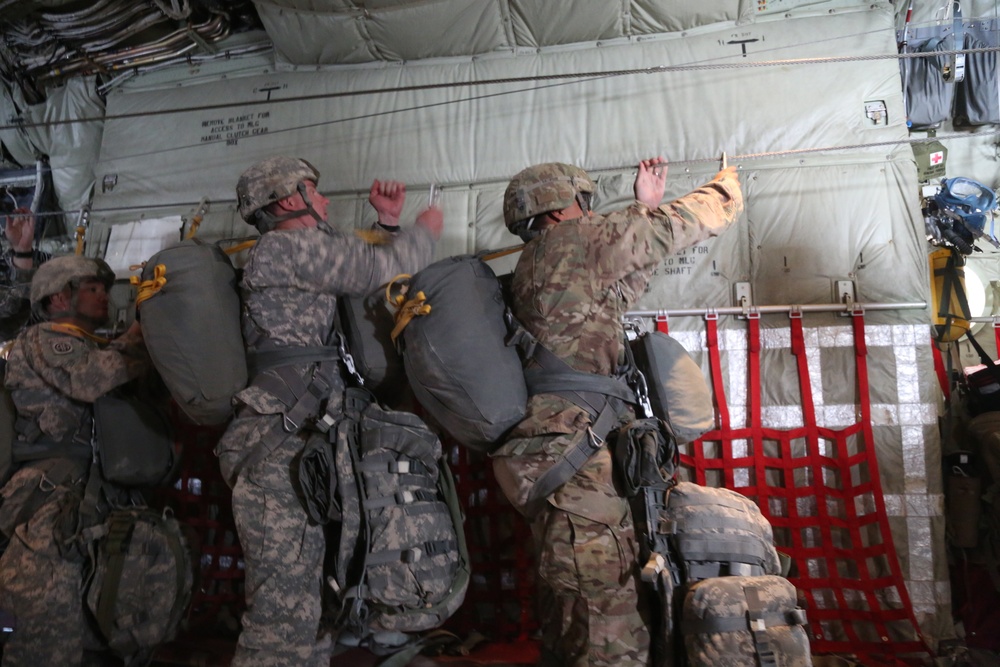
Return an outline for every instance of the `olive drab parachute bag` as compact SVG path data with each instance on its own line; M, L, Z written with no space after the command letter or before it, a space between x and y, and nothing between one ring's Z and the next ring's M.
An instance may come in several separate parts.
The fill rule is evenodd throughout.
M795 587L787 580L778 576L759 576L747 577L733 576L706 579L693 584L684 595L680 627L687 667L717 667L721 664L731 667L811 667L812 661L808 635L805 626L807 620L805 611L797 606Z
M678 442L684 444L695 440L715 426L715 413L711 395L702 370L678 341L660 332L641 332L629 343L636 365L645 378L649 401L654 416L667 422Z
M415 414L384 409L362 388L349 388L345 393L344 416L331 433L334 446L335 489L331 496L340 522L334 522L332 567L327 568L327 583L332 591L340 645L363 646L377 654L415 655L421 644L413 634L437 628L457 610L464 598L471 574L457 492L439 440Z
M245 387L248 379L244 347L240 324L240 306L236 271L226 254L217 246L192 239L164 249L152 256L145 264L140 280L132 279L139 287L137 306L144 340L153 363L177 404L190 419L201 425L221 424L231 417L233 395Z
M156 647L174 638L191 598L194 578L194 566L189 549L178 522L171 516L143 507L113 510L102 524L85 529L82 536L89 555L84 587L86 605L109 648L125 660L127 667L147 664Z
M516 347L506 345L505 306L501 286L494 272L480 257L468 255L447 258L428 266L409 279L405 301L398 302L396 340L401 346L406 374L415 397L428 414L461 444L479 451L490 451L510 429L522 419L526 411L527 391L520 358Z

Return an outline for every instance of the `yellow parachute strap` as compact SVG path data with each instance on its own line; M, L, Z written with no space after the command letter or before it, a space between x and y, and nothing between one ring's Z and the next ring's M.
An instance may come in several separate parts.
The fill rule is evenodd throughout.
M79 338L83 338L91 340L100 344L108 344L110 340L91 333L78 326L68 323L54 323L50 326L52 331L69 334Z
M386 286L386 300L395 311L395 325L390 335L394 344L407 325L414 317L426 315L431 312L431 305L426 303L426 296L422 291L417 293L412 300L406 298L409 285L401 283L410 278L410 274L398 274ZM398 294L393 294L393 288L400 282Z
M256 244L257 240L256 239L252 239L240 243L229 248L224 250L223 252L228 255L232 255L252 247Z
M386 230L378 229L357 229L354 232L357 237L372 245L385 245L390 241L392 234Z
M480 256L481 261L488 261L509 255L522 250L526 244L518 245L496 250Z
M84 249L84 239L85 235L86 227L82 225L78 225L75 230L76 234L75 238L76 242L75 250L75 254L79 256L83 255Z
M138 293L136 299L136 305L137 307L146 300L150 298L159 292L167 282L165 275L167 267L163 264L157 264L154 268L154 276L152 280L142 281L138 276L131 276L130 283L138 288Z

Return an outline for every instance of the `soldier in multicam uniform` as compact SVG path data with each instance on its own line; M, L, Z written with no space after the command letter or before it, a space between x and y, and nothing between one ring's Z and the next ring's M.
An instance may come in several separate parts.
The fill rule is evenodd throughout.
M514 177L504 195L504 217L509 230L527 241L512 278L513 310L519 321L542 345L576 370L610 377L624 364L622 317L642 294L656 266L668 255L718 234L736 220L744 204L735 168L724 169L712 181L671 204L660 206L665 187L666 165L659 157L641 162L633 188L637 201L625 209L601 216L589 211L594 184L584 170L571 165L551 163L529 167ZM531 396L527 414L493 456L496 478L507 497L529 519L536 544L541 594L542 654L540 664L564 667L644 665L650 660L649 610L638 585L637 542L629 506L613 483L611 453L603 445L532 517L528 501L533 485L583 432L591 438L592 416L580 406L550 393Z
M0 561L0 604L17 617L17 628L3 650L3 667L71 666L85 664L87 658L103 658L84 651L102 648L88 628L81 595L84 557L74 547L79 509L90 470L92 414L91 404L102 395L144 374L150 367L137 322L124 335L110 342L95 335L96 328L108 319L108 290L115 276L104 261L77 256L55 257L40 267L32 280L30 298L33 312L44 321L25 329L13 343L7 361L6 382L18 412L15 458L28 458L0 491L0 531L11 540Z
M368 199L378 213L381 238L376 244L331 228L326 221L328 200L316 191L319 172L300 158L276 157L258 163L243 173L236 188L241 216L262 233L244 268L242 284L244 338L250 353L329 346L338 297L367 294L400 273L414 273L430 261L444 222L439 208L423 210L412 229L398 230L398 218L405 199L405 185L395 182L374 182ZM281 374L271 370L260 374L237 396L238 412L216 449L223 474L233 488L233 509L245 561L247 607L233 665L327 667L333 643L321 625L325 528L309 521L296 479L297 461L310 433L281 395L292 368L294 384L317 387L318 364L307 361L287 365ZM325 413L336 413L344 384L338 375L324 378Z

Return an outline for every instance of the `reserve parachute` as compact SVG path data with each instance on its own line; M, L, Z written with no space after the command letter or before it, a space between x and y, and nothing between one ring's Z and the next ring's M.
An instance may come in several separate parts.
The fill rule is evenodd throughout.
M206 425L220 424L231 418L231 397L246 386L248 378L243 340L240 328L240 306L236 271L228 257L218 246L191 239L157 252L145 264L140 279L132 278L139 290L136 302L144 340L153 363L179 407L195 423Z

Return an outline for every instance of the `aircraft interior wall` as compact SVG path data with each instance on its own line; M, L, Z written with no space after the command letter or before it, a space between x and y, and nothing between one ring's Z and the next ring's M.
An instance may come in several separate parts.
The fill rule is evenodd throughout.
M669 34L467 56L447 55L421 60L351 64L353 50L339 54L344 66L293 65L307 55L278 50L278 63L142 75L108 93L105 104L83 83L38 111L39 118L75 113L106 120L33 137L67 178L61 192L64 209L79 208L93 187L86 252L105 254L119 227L155 219L181 234L196 213L204 213L198 236L211 240L251 235L235 211L234 185L242 169L274 153L302 156L322 172L319 189L331 199L330 219L345 228L366 227L375 219L365 200L373 177L406 181L409 195L402 220L411 220L425 202L430 183L440 186L446 226L437 257L516 245L502 222L502 194L510 176L534 162L559 161L580 164L598 180L595 208L606 211L629 203L636 162L659 154L670 160L667 200L682 195L712 177L724 152L739 168L748 206L737 227L664 263L638 307L649 326L659 311L696 311L669 317L671 333L710 371L704 313L716 309L782 307L762 313L761 398L765 423L777 427L801 423L803 410L789 330L789 314L804 306L819 307L803 314L813 397L822 423L836 425L854 418L857 393L849 304L843 303L845 285L857 304L880 304L865 312L874 437L887 512L910 599L924 635L931 642L952 637L939 428L942 399L934 371L929 326L928 246L918 199L920 184L910 140L925 135L908 130L896 57L900 7L878 2L772 3L773 11L754 16L746 3L713 3L681 20ZM950 121L937 130L948 149L948 172L1000 187L997 134L990 127L968 130L958 138ZM748 418L746 312L720 316L723 377L735 424ZM969 260L987 284L988 308L1000 313L1000 253L988 249ZM26 155L32 148L0 132L0 140ZM996 4L977 2L970 12L992 17ZM912 20L927 23L940 19L929 7ZM516 256L495 261L498 273L512 269ZM278 10L270 3L260 3L265 22ZM519 31L517 15L498 18ZM484 21L482 13L455 20ZM306 21L284 26L290 35ZM979 336L994 353L991 336Z

